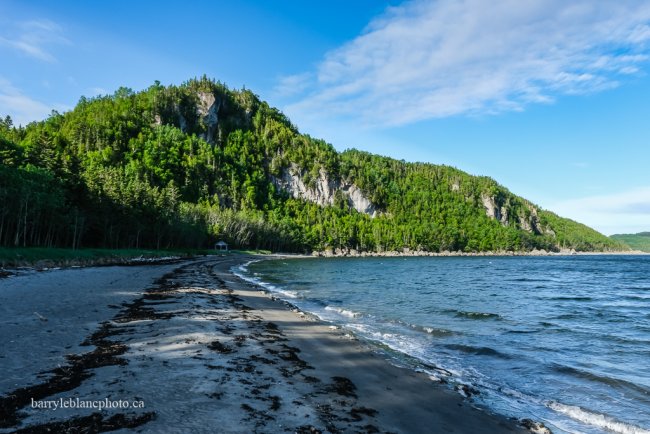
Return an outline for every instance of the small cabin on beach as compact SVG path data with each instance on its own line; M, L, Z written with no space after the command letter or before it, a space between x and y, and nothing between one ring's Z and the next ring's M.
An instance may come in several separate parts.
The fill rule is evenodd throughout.
M228 245L226 242L222 241L218 241L214 246L215 251L216 250L223 251L228 251Z

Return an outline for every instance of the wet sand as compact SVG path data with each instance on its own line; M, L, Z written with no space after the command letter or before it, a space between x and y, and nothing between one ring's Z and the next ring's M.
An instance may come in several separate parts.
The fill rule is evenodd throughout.
M4 379L0 384L0 432L179 432L207 432L314 433L318 432L473 433L497 433L530 432L516 422L472 407L471 401L430 380L427 375L393 365L370 348L322 322L314 320L231 274L229 268L250 258L243 256L225 256L161 265L134 267L109 267L54 271L0 280L0 369ZM91 408L34 409L31 402L60 400L127 401L132 408L114 408L101 411Z

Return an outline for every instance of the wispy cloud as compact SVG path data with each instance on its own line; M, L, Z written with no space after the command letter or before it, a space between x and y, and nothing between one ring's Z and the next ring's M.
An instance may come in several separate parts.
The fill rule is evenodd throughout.
M593 227L607 234L646 231L650 230L650 186L612 194L593 196L558 202L549 208L560 215L574 219Z
M33 20L19 23L10 28L6 27L4 34L0 35L0 46L4 46L16 50L24 55L46 62L55 62L56 58L51 52L51 47L58 45L67 45L71 42L64 36L62 28L56 23L52 21L43 19L44 20Z
M312 73L304 73L281 77L274 88L274 95L281 97L287 97L300 94L306 90L311 84L314 77Z
M297 117L322 116L353 118L372 125L400 125L426 119L466 114L488 114L521 110L531 103L551 103L561 94L584 94L616 87L624 77L637 73L648 59L646 52L650 41L650 4L644 0L613 2L606 0L580 0L568 2L561 0L498 0L491 2L480 0L414 0L390 9L371 22L360 36L325 55L315 71L285 78L278 88L286 88L296 81L306 89L298 100L285 109Z
M44 119L50 114L53 109L66 111L67 107L60 105L52 106L31 98L23 93L10 82L4 78L0 76L0 116L10 115L15 125L25 125L32 121Z

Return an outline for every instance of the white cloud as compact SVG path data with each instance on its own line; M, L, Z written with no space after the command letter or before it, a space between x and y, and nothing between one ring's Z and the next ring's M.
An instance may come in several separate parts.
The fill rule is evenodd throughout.
M633 30L629 37L630 41L637 43L641 42L645 42L650 40L650 26L647 24L642 24L633 29Z
M55 56L49 51L53 45L70 44L69 40L63 36L63 30L59 25L49 20L34 20L20 23L10 28L6 27L6 34L0 36L0 45L14 49L29 57L48 62L56 62Z
M323 116L353 118L372 125L400 125L426 119L465 114L490 114L523 109L530 103L552 103L558 95L591 93L618 86L624 76L636 73L649 58L645 53L650 37L650 3L643 0L631 0L623 2L580 0L569 2L561 0L500 0L489 2L482 0L414 0L388 10L370 23L363 33L351 41L325 55L315 71L285 78L279 89L294 80L311 85L302 98L285 108L290 115L301 118Z
M568 217L592 227L606 234L621 233L633 233L650 230L650 186L613 194L594 196L563 201L552 205L549 209L564 217Z
M309 73L304 73L295 75L285 76L280 78L278 84L275 86L273 91L276 96L281 97L286 97L296 95L302 93L310 85L310 81L313 80L313 74Z
M24 94L7 80L0 76L0 116L4 116L8 115L12 117L14 125L25 125L32 121L45 119L50 114L53 109L62 110L68 109L65 106L59 105L52 106L39 101L35 100Z

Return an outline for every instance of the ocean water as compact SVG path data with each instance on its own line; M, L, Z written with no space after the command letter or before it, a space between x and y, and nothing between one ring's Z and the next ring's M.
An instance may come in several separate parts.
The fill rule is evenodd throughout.
M429 373L432 379L446 379L450 388L468 384L480 393L473 398L480 404L505 415L542 421L556 433L650 433L650 256L571 256L557 257L355 258L267 260L249 263L235 271L302 309L345 329L375 346L394 362Z

